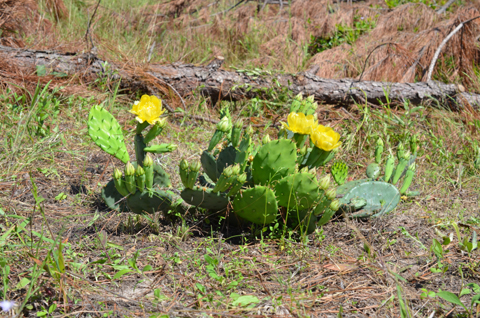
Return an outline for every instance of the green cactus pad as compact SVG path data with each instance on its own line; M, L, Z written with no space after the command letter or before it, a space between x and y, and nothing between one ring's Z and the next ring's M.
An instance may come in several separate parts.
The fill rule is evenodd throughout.
M380 168L379 164L375 163L372 163L368 165L366 171L367 177L371 179L377 179L380 174L381 169Z
M125 212L129 210L126 204L126 200L121 200L125 198L119 193L115 187L114 181L113 179L108 182L106 186L102 188L101 195L104 201L108 207L112 210L114 210L120 212Z
M288 208L302 210L309 209L316 204L319 199L319 186L315 176L313 174L306 172L290 175L280 180L275 186L275 192L277 196L278 205Z
M212 154L204 150L201 156L201 163L204 171L207 175L213 182L217 182L217 164L215 159Z
M345 162L341 161L336 161L332 166L331 171L332 176L333 174L334 179L338 185L343 185L345 182L347 178L348 174L348 168Z
M225 168L235 163L235 159L237 152L235 148L231 146L224 148L219 154L216 163L217 178L219 177Z
M398 204L400 200L400 194L398 190L394 185L380 181L370 181L361 183L355 187L354 187L340 199L340 203L345 206L341 208L347 208L351 206L353 198L355 204L359 198L366 200L366 205L362 206L362 210L350 215L350 217L360 218L374 216L372 217L380 216L393 210Z
M184 200L187 203L194 206L216 211L224 209L228 206L229 201L227 197L220 193L216 193L212 192L212 189L195 187L192 189L185 189L181 192L181 196Z
M170 178L168 174L160 165L156 164L154 164L153 169L154 173L154 177L153 182L154 187L157 186L161 188L168 188L172 186Z
M274 192L270 188L263 186L257 186L240 192L236 196L233 202L233 205L235 213L242 218L259 225L265 225L271 223L276 219L278 212L278 207Z
M283 139L279 140L275 140L265 144L260 148L254 158L252 165L252 174L255 184L265 185L275 180L281 179L288 175L292 174L294 172L296 163L297 156L295 143L287 139Z
M147 213L154 213L159 211L167 213L172 208L172 204L174 201L172 192L168 191L155 190L150 192L148 191L138 191L133 195L127 196L127 202L129 207L131 211L138 214Z
M358 185L372 180L368 179L358 179L360 180L356 180L348 182L347 182L340 186L336 189L337 194L337 198L340 198L347 194L349 191Z
M106 110L102 106L96 105L91 108L88 120L88 132L93 141L104 151L114 156L126 164L130 160L124 141L122 130L116 119Z

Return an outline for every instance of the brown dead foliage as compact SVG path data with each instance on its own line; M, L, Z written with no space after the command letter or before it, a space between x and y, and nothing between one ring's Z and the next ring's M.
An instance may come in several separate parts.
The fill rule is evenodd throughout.
M0 44L13 47L24 47L25 44L22 38L32 36L38 39L52 32L52 23L39 13L37 1L33 0L0 0ZM50 12L56 21L68 17L68 12L63 0L45 0L45 9Z

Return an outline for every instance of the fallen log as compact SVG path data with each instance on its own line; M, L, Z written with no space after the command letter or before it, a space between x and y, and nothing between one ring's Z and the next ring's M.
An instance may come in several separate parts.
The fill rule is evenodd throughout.
M168 65L149 64L142 69L108 63L109 68L105 68L106 63L94 54L61 53L46 51L23 50L0 46L0 58L7 59L20 66L33 68L44 64L48 73L56 72L70 75L79 74L93 76L99 76L110 72L112 77L121 79L121 88L133 91L141 91L151 94L159 92L159 86L170 87L183 97L187 96L198 90L205 96L210 97L215 104L218 100L236 101L265 95L266 90L287 88L294 94L314 95L317 101L332 104L370 103L377 106L388 102L403 103L407 101L414 105L422 104L437 107L445 107L455 110L463 107L467 104L477 109L480 104L480 95L466 93L461 85L445 84L435 81L412 83L397 83L362 81L351 79L343 79L337 80L320 78L308 72L294 74L272 74L268 72L250 71L227 71L219 68L223 62L221 58L205 66L176 63Z

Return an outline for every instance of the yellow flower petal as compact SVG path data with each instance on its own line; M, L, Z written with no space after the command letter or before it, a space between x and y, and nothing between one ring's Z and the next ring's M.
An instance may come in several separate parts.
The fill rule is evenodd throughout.
M159 121L161 115L166 111L162 109L161 100L154 96L143 95L140 100L135 102L130 112L136 115L136 120L141 123L146 121L152 125Z
M330 127L326 127L322 125L318 125L311 131L310 137L315 146L321 149L326 151L330 151L337 148L341 145L340 138L340 134L336 132Z
M312 115L305 116L305 114L301 113L299 113L291 112L288 116L287 120L288 124L282 123L285 128L293 132L294 133L305 134L309 134L311 130L311 127L313 127L315 123L315 117Z

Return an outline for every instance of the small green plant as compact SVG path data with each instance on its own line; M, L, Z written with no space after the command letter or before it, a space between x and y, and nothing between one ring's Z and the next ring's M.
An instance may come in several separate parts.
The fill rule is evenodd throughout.
M367 33L371 30L375 28L376 24L375 20L371 18L366 18L359 16L354 17L353 27L349 27L341 24L337 24L333 35L327 38L319 37L312 36L310 43L309 50L310 54L314 55L315 54L332 48L340 45L344 43L351 45L355 43L359 37Z

